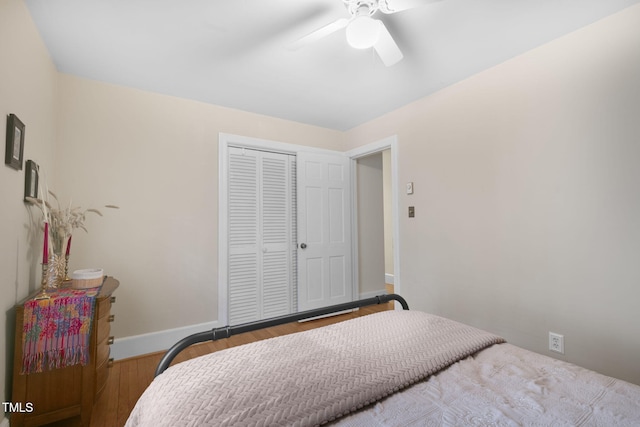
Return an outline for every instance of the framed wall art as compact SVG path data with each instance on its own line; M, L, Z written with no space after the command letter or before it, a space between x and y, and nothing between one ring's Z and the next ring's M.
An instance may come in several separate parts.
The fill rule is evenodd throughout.
M31 160L27 160L25 164L25 183L24 200L27 201L27 197L30 197L36 199L38 198L38 183L39 179L38 166L35 162Z
M6 147L5 164L17 170L22 170L25 132L25 126L15 114L10 114L7 119L7 128Z

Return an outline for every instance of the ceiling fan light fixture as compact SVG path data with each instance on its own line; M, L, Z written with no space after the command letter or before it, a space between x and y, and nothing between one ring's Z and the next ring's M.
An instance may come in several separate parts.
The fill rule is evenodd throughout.
M374 46L378 40L380 33L380 21L372 19L370 16L358 16L346 27L346 36L348 44L352 47L358 49L366 49Z

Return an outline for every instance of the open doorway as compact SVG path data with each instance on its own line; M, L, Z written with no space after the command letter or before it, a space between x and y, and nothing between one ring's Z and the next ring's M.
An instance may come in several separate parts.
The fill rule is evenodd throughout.
M354 244L355 249L354 258L358 267L354 273L360 298L365 298L378 294L382 291L393 292L400 292L399 242L397 156L397 137L393 136L352 150L348 153L354 164L354 220L355 228Z
M367 297L391 290L393 285L393 246L391 190L390 149L360 157L356 161L356 180L357 192L356 196L358 248L358 286L360 297Z

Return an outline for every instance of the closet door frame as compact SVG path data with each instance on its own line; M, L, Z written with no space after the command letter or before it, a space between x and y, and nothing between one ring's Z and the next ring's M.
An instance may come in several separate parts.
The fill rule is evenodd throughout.
M217 284L218 292L218 325L228 325L229 318L228 305L228 183L228 150L230 146L285 154L296 155L302 151L323 154L346 154L341 152L257 138L236 135L224 133L219 133L218 166L218 280ZM358 295L357 265L354 261L352 265L352 281L354 297ZM355 250L355 244L352 243L352 250Z

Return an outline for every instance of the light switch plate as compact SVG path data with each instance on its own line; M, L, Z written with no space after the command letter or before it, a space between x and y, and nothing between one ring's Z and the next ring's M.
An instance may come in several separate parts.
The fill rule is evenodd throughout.
M408 182L406 185L406 193L409 194L413 194L414 190L413 189L413 182Z

